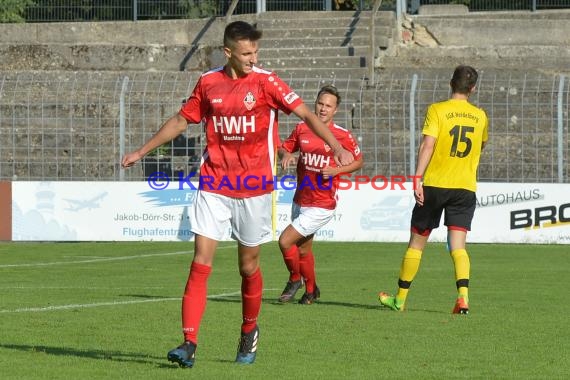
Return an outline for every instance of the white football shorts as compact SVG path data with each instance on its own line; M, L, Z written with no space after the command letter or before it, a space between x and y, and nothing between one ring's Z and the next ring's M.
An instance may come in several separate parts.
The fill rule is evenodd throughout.
M225 239L231 234L232 238L249 247L254 247L272 240L272 197L270 193L248 198L233 198L210 192L198 190L195 197L193 209L190 213L191 232L219 241Z
M331 210L317 207L303 207L294 202L293 201L291 214L292 220L292 225L299 233L305 237L315 233L329 222L335 216L335 210Z

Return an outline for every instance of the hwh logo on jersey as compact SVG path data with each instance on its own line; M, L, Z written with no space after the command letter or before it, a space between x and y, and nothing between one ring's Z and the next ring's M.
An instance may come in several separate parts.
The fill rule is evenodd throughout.
M330 156L326 156L318 154L308 153L301 153L301 155L304 165L311 167L323 168L330 165Z
M223 134L239 134L254 133L256 129L255 126L255 116L222 116L221 117L213 116L212 118L215 132Z

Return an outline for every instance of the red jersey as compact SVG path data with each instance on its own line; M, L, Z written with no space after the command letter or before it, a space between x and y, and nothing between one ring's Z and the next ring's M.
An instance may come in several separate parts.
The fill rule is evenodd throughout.
M304 102L274 73L254 67L254 71L241 78L231 79L221 67L202 74L191 95L179 112L189 123L199 123L205 121L206 144L200 169L200 186L202 190L216 193L235 198L245 198L273 192L273 168L275 161L275 139L278 123L278 109L288 114Z
M332 149L303 122L300 122L282 146L286 150L291 153L300 151L297 167L297 185L294 197L294 202L304 207L316 207L328 209L336 209L337 193L340 180L338 175L330 179L324 180L320 171L327 166L337 167ZM340 144L347 150L351 152L356 160L361 159L361 150L349 131L331 122L328 127Z

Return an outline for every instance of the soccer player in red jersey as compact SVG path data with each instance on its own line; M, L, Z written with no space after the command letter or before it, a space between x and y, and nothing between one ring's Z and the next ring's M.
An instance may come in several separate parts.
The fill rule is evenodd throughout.
M335 124L333 118L337 111L341 98L335 86L328 85L320 88L315 105L315 113L322 122L326 124L336 138L354 157L354 161L349 165L340 167L335 164L330 146L315 134L304 121L299 123L288 138L282 145L282 165L284 169L295 160L293 152L301 152L297 161L297 185L292 207L292 223L285 228L279 239L279 245L286 265L290 273L288 282L279 299L280 302L288 302L292 300L299 289L305 284L305 292L298 303L311 305L320 295L320 291L316 284L315 265L312 249L314 234L334 217L336 206L340 173L349 173L360 169L363 164L362 155L358 145L349 131Z
M327 127L277 75L257 67L259 43L262 33L249 23L238 21L227 24L224 33L224 53L228 61L224 66L204 73L180 111L165 122L156 134L137 150L125 155L122 160L123 167L129 167L153 149L173 139L185 131L189 123L195 124L205 121L206 146L200 169L200 183L190 213L191 230L195 235L195 251L182 301L182 324L184 343L168 352L167 359L184 367L193 367L198 334L207 299L207 283L218 243L231 227L232 236L238 243L238 264L241 277L242 315L241 336L235 362L249 364L255 361L259 331L257 321L262 299L262 275L259 267L260 245L271 240L271 194L273 190L273 163L275 159L274 139L278 111L293 113L306 123L330 145L336 159L342 165L349 165L353 160L352 154L344 149Z

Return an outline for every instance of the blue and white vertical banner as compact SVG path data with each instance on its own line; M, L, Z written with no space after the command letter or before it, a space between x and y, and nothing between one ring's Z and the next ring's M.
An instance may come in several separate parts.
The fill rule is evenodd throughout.
M196 191L187 187L179 191L177 182L162 190L151 189L147 182L13 182L12 214L12 235L13 240L38 241L136 241L140 240L173 241L185 241L194 239L190 230L189 213Z
M147 182L13 182L12 187L12 240L29 241L193 241L189 217L196 191L188 186L180 186L178 182L173 182L161 190L150 188ZM523 243L570 244L570 184L478 183L477 206L471 230L468 235L468 242L493 243ZM316 234L316 239L323 241L351 241L408 242L410 218L414 203L411 183L389 183L381 185L368 183L344 182L339 193L339 201L335 217ZM277 237L290 222L291 205L294 193L294 185L276 191L275 213ZM431 234L431 241L446 241L446 231L442 216L441 226ZM226 238L230 240L230 230Z

